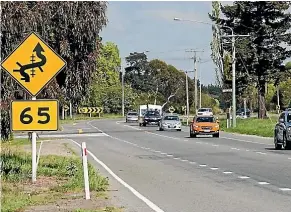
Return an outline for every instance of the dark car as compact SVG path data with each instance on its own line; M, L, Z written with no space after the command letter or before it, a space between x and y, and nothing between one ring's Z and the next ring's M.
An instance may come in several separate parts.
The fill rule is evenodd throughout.
M278 122L275 127L274 134L274 139L275 149L279 150L283 148L286 149L291 149L291 108L288 109L280 114Z
M144 116L142 126L146 126L147 124L152 125L159 125L160 119L161 121L161 116L159 112L160 111L147 111Z
M250 110L248 109L246 109L246 112L244 108L241 108L236 111L236 115L239 116L243 117L245 115L248 117L250 117Z

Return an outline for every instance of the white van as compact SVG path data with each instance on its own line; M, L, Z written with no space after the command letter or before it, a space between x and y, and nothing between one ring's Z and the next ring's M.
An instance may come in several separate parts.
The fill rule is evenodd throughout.
M210 108L200 108L199 110L198 108L197 115L200 116L212 116L213 114L213 110Z

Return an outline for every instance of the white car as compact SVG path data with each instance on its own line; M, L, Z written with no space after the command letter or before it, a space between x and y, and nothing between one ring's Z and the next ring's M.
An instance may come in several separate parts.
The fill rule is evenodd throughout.
M203 115L208 116L213 116L213 112L211 108L200 108L199 110L198 108L197 115L200 116L205 116Z
M181 127L182 125L179 117L178 114L163 114L163 116L160 122L159 123L159 130L161 131L168 130L172 130L181 131Z

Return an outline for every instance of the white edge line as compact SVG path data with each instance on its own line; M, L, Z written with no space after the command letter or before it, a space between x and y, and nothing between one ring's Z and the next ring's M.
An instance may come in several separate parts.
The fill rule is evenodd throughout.
M101 161L92 153L88 150L87 151L95 161L101 165L105 170L121 184L128 189L137 197L150 207L150 208L156 212L164 212L164 211L148 199L146 197L139 193L139 192L129 185L119 177L107 166ZM70 140L78 146L81 147L81 145L75 141L71 139Z
M278 188L282 191L291 191L291 189L289 188Z
M245 176L239 176L240 179L249 179L251 177Z
M248 143L252 143L264 145L272 145L274 144L261 143L259 142L249 141L241 139L231 138L225 137L221 137L219 138L225 139L239 141Z
M265 182L258 182L258 184L263 185L269 185L271 183Z
M232 174L234 172L226 171L222 173L226 174Z

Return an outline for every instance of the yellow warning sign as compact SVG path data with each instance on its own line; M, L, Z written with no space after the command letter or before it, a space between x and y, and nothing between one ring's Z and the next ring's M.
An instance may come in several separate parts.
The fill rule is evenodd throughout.
M17 101L12 101L11 106L11 127L12 131L58 131L59 115L59 107L58 100L19 100Z
M66 61L63 59L52 49L36 34L33 32L24 39L24 40L1 64L2 68L8 72L19 84L33 96L37 96L42 89L66 66Z

